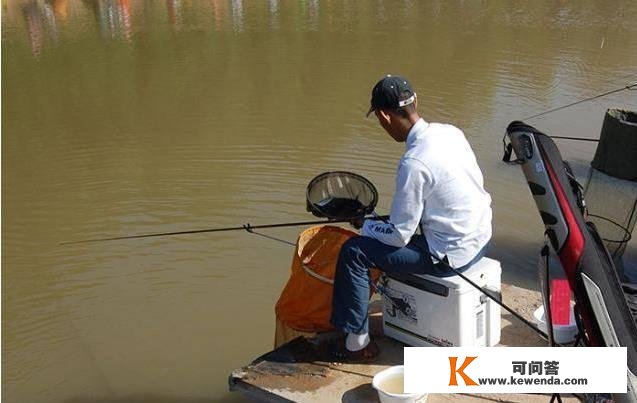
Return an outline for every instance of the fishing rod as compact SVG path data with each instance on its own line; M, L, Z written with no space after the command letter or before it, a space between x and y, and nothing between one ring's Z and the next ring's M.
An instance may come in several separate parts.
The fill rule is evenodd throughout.
M554 108L522 119L523 120L527 120L535 118L542 116L582 103L600 98L619 92L626 90L634 90L635 87L637 87L637 82L630 84L593 96L573 102L569 104ZM579 140L579 138L565 138L568 139L574 139Z
M550 336L538 327L534 325L520 314L507 305L502 301L501 296L494 295L489 291L477 284L457 269L451 266L447 261L439 259L432 255L431 257L437 261L437 265L444 267L453 272L480 292L504 309L529 328L538 334L544 340L551 340L552 335ZM380 295L386 297L391 305L400 310L402 309L396 306L385 289L385 285L377 284L370 279L370 286ZM296 246L296 244L285 240L273 237L247 229L250 233L268 238L275 241L292 246ZM375 214L369 219L385 220L388 216L379 216ZM423 232L422 226L420 225L420 231ZM555 346L560 344L553 343Z
M365 219L386 221L390 216L379 216L374 211L378 198L378 192L372 183L362 176L347 171L334 171L323 173L312 179L306 190L306 203L307 211L318 217L324 219L315 221L305 221L271 224L253 226L249 222L241 226L230 227L201 229L109 237L84 240L62 242L58 245L65 245L109 241L179 235L209 233L242 230L276 240L280 240L272 237L254 232L255 229L262 229L351 222L358 219ZM289 244L290 242L282 241Z
M326 220L304 221L272 224L258 225L253 226L249 222L241 226L231 227L214 228L178 231L158 233L153 233L102 238L83 240L62 242L58 245L66 245L120 240L145 238L177 235L194 234L220 232L244 230L252 233L254 229L258 229L277 228L324 224L347 223L353 220L351 219L334 220L330 219ZM363 219L378 220L387 220L390 216L379 216L374 214Z

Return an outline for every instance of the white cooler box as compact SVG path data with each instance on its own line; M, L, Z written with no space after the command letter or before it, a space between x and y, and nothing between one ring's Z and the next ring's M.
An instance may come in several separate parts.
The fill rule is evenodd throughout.
M439 277L428 275L404 275L386 274L387 278L383 298L383 326L384 334L411 346L493 346L500 342L500 306L459 276ZM498 261L484 257L467 270L462 273L481 287L490 291L492 295L500 296L501 278L501 267Z

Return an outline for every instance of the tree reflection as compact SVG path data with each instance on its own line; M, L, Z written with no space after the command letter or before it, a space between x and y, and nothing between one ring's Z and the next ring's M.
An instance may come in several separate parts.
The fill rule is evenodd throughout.
M22 4L21 11L26 23L31 50L35 56L39 55L45 43L49 41L56 43L58 38L58 23L57 18L66 18L66 6L67 0L52 0L48 1L38 0L32 0Z
M92 11L98 24L100 33L102 38L109 39L119 38L127 40L131 39L131 0L83 0L83 3L89 7Z

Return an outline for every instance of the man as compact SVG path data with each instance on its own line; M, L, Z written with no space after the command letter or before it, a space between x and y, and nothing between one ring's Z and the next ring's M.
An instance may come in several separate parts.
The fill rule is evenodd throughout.
M462 131L451 125L425 122L417 112L417 96L406 79L396 76L386 76L373 87L369 115L374 112L381 126L396 142L406 142L406 150L398 165L393 201L389 221L367 220L354 226L362 225L361 236L352 238L343 245L338 259L334 285L332 324L346 335L344 345L333 352L341 359L370 359L378 354L378 348L368 335L368 320L367 315L370 290L369 269L375 267L387 273L412 273L444 276L453 275L447 264L461 271L466 269L483 256L491 234L491 197L483 188L483 177L473 152ZM415 233L420 228L422 233Z

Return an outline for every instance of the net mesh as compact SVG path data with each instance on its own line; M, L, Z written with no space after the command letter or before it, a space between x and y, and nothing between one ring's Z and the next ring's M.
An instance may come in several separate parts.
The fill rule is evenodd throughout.
M601 236L619 271L623 272L623 262L621 258L629 242L637 220L637 183L616 178L592 168L591 167L585 193L585 198L589 214L588 219L595 224Z
M339 172L327 172L318 176L311 181L307 189L307 203L308 211L319 217L340 220L350 219L363 216L372 213L376 205L378 198L377 191L371 182L359 175L348 172Z

